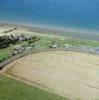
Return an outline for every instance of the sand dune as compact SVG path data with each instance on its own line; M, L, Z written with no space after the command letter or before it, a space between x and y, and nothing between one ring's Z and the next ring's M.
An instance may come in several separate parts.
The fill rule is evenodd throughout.
M99 56L88 54L75 52L69 51L49 51L51 52L46 52L34 54L24 57L13 62L7 66L10 72L14 75L20 78L26 79L34 83L37 83L49 88L53 92L63 96L67 96L72 98L72 100L78 100L76 99L85 100L94 100L99 99Z

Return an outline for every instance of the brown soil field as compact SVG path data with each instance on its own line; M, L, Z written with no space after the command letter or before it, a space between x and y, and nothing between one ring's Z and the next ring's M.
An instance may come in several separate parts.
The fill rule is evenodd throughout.
M71 51L51 51L47 52L48 51L29 55L19 59L7 65L4 70L6 69L7 74L13 75L14 77L17 76L18 78L32 82L34 84L36 83L41 85L53 92L62 96L67 96L72 98L72 100L99 100L99 56L95 55L77 52Z

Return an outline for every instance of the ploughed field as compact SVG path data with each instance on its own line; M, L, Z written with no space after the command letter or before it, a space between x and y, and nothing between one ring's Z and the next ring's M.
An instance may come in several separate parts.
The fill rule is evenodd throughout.
M70 97L71 99L72 100L98 100L99 98L99 56L95 55L78 52L72 51L48 51L44 52L29 55L19 59L7 65L4 71L6 71L6 74L8 74L14 77L16 77L24 81L27 81L33 84L41 85L39 86L46 89L47 89L52 92L58 94L62 96Z

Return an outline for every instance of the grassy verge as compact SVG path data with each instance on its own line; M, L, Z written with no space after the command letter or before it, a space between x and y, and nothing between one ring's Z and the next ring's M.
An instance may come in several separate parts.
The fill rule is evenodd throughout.
M61 47L64 47L64 44L67 44L77 47L82 45L87 46L95 47L99 47L99 41L92 40L88 40L76 39L69 38L65 39L58 38L54 38L42 37L39 42L38 40L36 44L37 48L48 47L54 43L58 44L60 48Z
M32 44L35 46L35 49L43 49L41 48L45 49L43 48L48 48L54 44L57 44L59 46L57 47L64 48L65 48L66 43L67 44L74 47L87 46L95 47L99 47L99 41L91 40L86 40L78 39L68 38L64 39L58 38L44 37L38 37L41 39ZM11 48L12 48L16 45L12 45L11 47L3 49L0 50L0 61L1 61L9 57L9 56L12 52ZM31 44L27 44L29 43L25 41L25 42L20 43L20 44L22 47L31 46Z
M27 85L18 81L14 80L11 79L4 76L0 75L0 100L69 100L69 99L64 98L60 96L50 93L46 91L44 91L35 87Z
M2 60L7 58L11 55L12 51L11 47L3 49L0 50L0 59L2 62Z

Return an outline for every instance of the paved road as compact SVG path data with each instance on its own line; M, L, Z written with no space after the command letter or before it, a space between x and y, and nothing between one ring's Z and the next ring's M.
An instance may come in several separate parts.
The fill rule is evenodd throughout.
M4 61L0 63L0 69L1 69L11 62L19 58L26 56L30 54L42 52L49 51L75 51L80 52L91 53L87 51L89 50L84 50L72 48L67 48L69 49L63 48L52 48L50 49L40 49L26 52L13 56Z

